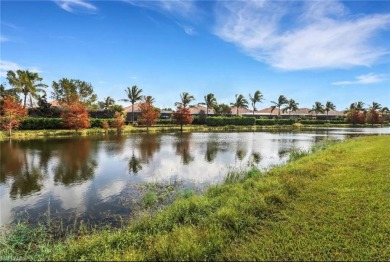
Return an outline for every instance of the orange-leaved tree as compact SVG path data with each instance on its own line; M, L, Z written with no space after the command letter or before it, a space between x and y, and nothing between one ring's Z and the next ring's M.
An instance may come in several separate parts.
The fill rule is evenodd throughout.
M12 133L12 129L14 129L18 128L20 124L27 116L27 110L21 104L16 101L14 97L10 96L5 96L2 100L1 110L0 121L2 129L7 130L8 132L8 136L11 137Z
M173 117L176 121L176 123L180 125L180 130L182 133L183 129L183 125L190 124L192 123L192 117L189 109L181 106L179 106L176 111L176 112L173 113Z
M112 126L116 128L117 129L117 133L120 134L121 134L124 128L125 122L125 120L122 113L118 112L115 112L115 118L112 124Z
M160 115L160 113L159 109L155 108L153 105L154 100L151 96L148 96L144 97L143 102L139 104L140 112L140 114L139 119L142 124L146 125L148 131L149 126L151 126L155 124Z
M80 130L91 127L90 126L89 116L88 114L86 106L77 99L74 99L70 105L66 105L63 112L62 112L60 117L63 119L62 124L65 128L73 129L77 132Z

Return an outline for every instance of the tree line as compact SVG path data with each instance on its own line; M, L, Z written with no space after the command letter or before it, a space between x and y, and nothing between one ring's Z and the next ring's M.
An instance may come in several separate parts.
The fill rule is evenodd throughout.
M103 109L107 111L111 111L115 119L114 126L120 132L123 128L124 123L122 106L115 104L115 100L109 96L99 102L91 84L81 80L63 78L52 82L51 98L56 100L62 107L60 117L64 119L63 123L65 127L77 130L89 127L88 110ZM38 73L25 70L10 71L6 72L10 88L6 89L4 85L0 84L0 92L1 118L2 128L8 130L10 136L12 129L16 128L27 115L27 110L37 105L40 112L43 116L49 116L52 111L52 105L47 102L46 84L42 83L42 78ZM142 95L143 90L135 85L125 89L126 98L119 100L131 103L132 111L131 122L135 123L134 106L138 101L140 110L138 121L148 127L154 124L160 115L160 110L153 106L155 99L151 96ZM352 104L345 111L349 123L356 124L368 123L372 124L379 123L384 120L379 116L389 112L388 107L382 107L378 102L372 102L367 109L364 103L360 101ZM249 109L249 101L241 94L236 94L233 102L229 105L223 103L219 104L214 94L208 93L198 105L206 105L206 118L212 108L217 115L228 115L235 113L238 117L240 109ZM180 96L180 101L175 103L176 109L171 117L181 126L191 123L192 119L189 107L191 102L195 101L195 97L184 91ZM276 101L271 101L271 113L277 109L278 117L283 113L291 114L299 109L299 104L293 99L287 99L284 95L280 95ZM322 113L328 114L331 110L335 110L336 106L331 101L327 101L324 106L321 102L316 101L309 112ZM264 99L263 94L257 89L253 94L249 94L249 100L252 107L252 114L255 114L257 103L262 103ZM237 111L232 113L232 107ZM107 123L102 127L107 128Z

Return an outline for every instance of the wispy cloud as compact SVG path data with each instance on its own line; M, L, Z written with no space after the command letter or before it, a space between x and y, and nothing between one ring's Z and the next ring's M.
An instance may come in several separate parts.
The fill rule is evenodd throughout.
M14 62L10 61L0 61L0 77L6 77L7 71L12 70L10 71L23 70L29 70L29 71L38 73L43 72L37 67L24 67Z
M380 74L368 73L370 74L361 75L356 77L355 80L349 81L341 81L332 83L332 85L351 85L370 84L379 83L384 81L386 80L386 76L384 74Z
M183 20L187 20L191 17L195 15L198 11L195 4L195 1L189 0L156 0L152 1L122 0L134 6L151 10L170 16ZM178 22L172 19L185 33L191 36L196 35L197 33L194 27L187 24ZM157 23L155 20L153 22Z
M0 42L3 43L1 42L6 42L10 41L8 38L2 35L0 35Z
M386 48L377 46L373 38L381 30L389 26L390 22L390 14L382 14L353 17L349 15L348 11L344 5L334 0L322 1L271 1L263 0L261 1L250 1L220 2L216 8L217 20L215 31L216 35L228 42L234 43L250 56L259 61L264 62L276 68L286 70L295 70L325 68L348 68L354 66L369 66L389 52Z
M188 16L192 14L196 9L194 2L195 1L189 0L158 0L150 1L130 0L122 0L134 6L141 7L161 12L168 12L168 13L180 16Z
M61 8L71 13L94 13L98 10L96 6L84 0L54 0L55 3Z
M177 25L184 30L185 33L191 36L193 36L197 34L197 33L194 27L193 27L189 25L185 25L178 22L176 22Z

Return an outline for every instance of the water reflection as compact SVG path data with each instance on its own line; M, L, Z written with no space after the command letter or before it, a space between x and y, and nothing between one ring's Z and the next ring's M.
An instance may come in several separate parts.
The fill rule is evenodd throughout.
M129 173L132 174L137 175L140 170L142 169L141 160L142 159L138 158L133 154L129 162Z
M85 138L81 138L77 139L70 140L66 143L64 143L61 149L58 153L59 160L54 170L54 181L59 182L65 185L86 181L92 178L98 165L95 156L96 152L91 152L92 146L91 148L92 140Z
M0 144L1 154L0 159L1 163L0 176L1 174L0 182L5 183L7 179L11 179L12 181L9 194L12 199L14 199L28 195L34 192L40 191L42 186L41 181L43 176L42 172L45 170L40 168L40 164L36 162L37 155L27 150L23 150L18 143L14 143L13 141L8 141Z
M161 140L161 136L156 134L146 134L141 137L141 141L139 145L138 144L138 149L140 153L141 160L145 163L149 163L149 160L152 159L154 154L160 150Z
M47 209L50 198L50 208L59 215L81 213L87 217L91 216L98 220L101 214L126 214L132 207L118 207L121 198L138 197L134 190L134 186L139 183L179 180L185 183L212 184L221 182L230 168L244 168L251 165L263 170L282 163L287 160L288 154L292 149L309 149L313 144L326 138L337 139L360 135L359 130L330 129L326 131L305 132L209 133L159 134L149 134L122 136L108 136L84 138L49 139L0 142L0 201L1 205L0 224L14 222L16 213L27 211L31 217L40 217ZM365 129L360 132L374 133L390 133L390 128L385 129Z
M177 135L175 144L176 150L176 154L181 156L181 163L185 165L187 165L194 160L194 158L190 153L190 147L191 133L183 133Z
M252 159L255 164L259 164L261 160L261 155L258 153L254 152L253 154L252 152Z
M207 142L206 146L206 150L205 159L207 162L214 162L212 161L216 158L218 150L218 142L214 140L210 140L212 141Z

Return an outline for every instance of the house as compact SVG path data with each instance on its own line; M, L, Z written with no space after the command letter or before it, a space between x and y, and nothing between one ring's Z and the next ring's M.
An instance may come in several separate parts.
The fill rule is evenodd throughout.
M306 108L301 108L296 111L292 112L282 112L282 110L280 110L280 116L283 118L310 118L315 117L320 120L330 119L334 119L340 117L344 117L344 112L340 111L332 110L329 111L327 116L326 112L317 114L314 112L308 112L312 109ZM271 107L269 107L255 112L254 116L257 118L262 117L274 118L275 117L279 115L279 110L280 109L276 108L272 111Z
M192 115L199 115L201 112L202 111L206 114L210 115L214 115L214 113L215 113L213 108L209 108L207 114L207 108L206 106L198 105L193 105L195 106L190 106L189 108L191 116Z

